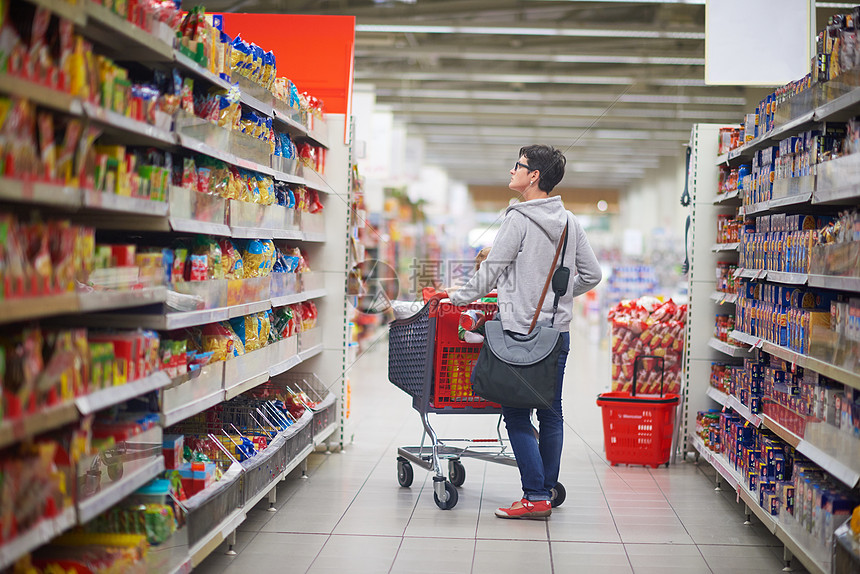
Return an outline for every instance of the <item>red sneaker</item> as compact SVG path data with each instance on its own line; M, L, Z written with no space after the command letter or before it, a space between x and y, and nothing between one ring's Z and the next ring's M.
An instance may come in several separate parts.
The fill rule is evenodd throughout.
M528 519L549 517L552 513L552 509L550 501L530 501L524 498L514 503L508 508L498 508L495 512L496 517L514 519L524 518Z

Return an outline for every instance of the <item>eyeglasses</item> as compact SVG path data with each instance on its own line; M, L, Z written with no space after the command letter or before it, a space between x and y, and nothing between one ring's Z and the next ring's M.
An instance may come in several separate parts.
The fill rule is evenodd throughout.
M515 161L514 171L517 171L520 167L524 168L528 171L534 171L534 169L532 169L527 165L517 161L516 163Z

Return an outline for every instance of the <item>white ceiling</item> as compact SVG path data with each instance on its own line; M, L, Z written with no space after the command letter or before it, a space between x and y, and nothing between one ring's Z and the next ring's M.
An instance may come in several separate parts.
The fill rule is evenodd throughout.
M356 16L355 81L374 86L378 103L386 105L407 128L409 134L423 137L426 160L443 164L453 178L476 184L505 183L519 146L546 142L567 151L569 163L577 172L576 184L583 187L626 187L665 156L680 156L693 122L738 123L763 93L739 87L704 87L704 0L600 0L206 0L205 7L211 11L332 14ZM842 3L819 3L819 11L837 12Z

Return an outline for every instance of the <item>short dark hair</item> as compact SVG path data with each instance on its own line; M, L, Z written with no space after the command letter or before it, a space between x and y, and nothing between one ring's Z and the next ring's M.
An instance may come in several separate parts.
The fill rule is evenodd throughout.
M539 189L548 193L552 191L558 183L562 180L565 171L566 159L560 150L548 145L536 144L535 145L525 146L520 149L519 156L527 158L529 162L529 170L540 170L540 177L538 185Z

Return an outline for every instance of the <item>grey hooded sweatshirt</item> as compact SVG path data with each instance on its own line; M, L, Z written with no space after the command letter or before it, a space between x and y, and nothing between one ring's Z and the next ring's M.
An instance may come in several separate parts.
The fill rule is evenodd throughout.
M564 264L571 269L569 289L560 300L553 326L561 332L567 332L572 318L572 299L586 292L598 284L602 277L602 272L584 231L573 214L565 209L560 197L555 196L522 202L507 208L503 222L486 260L466 285L450 294L451 303L462 305L472 302L496 288L499 299L499 313L504 330L524 334L528 332L558 244L565 226L565 222L569 222L568 240ZM550 286L537 321L547 323L551 320L554 295Z

